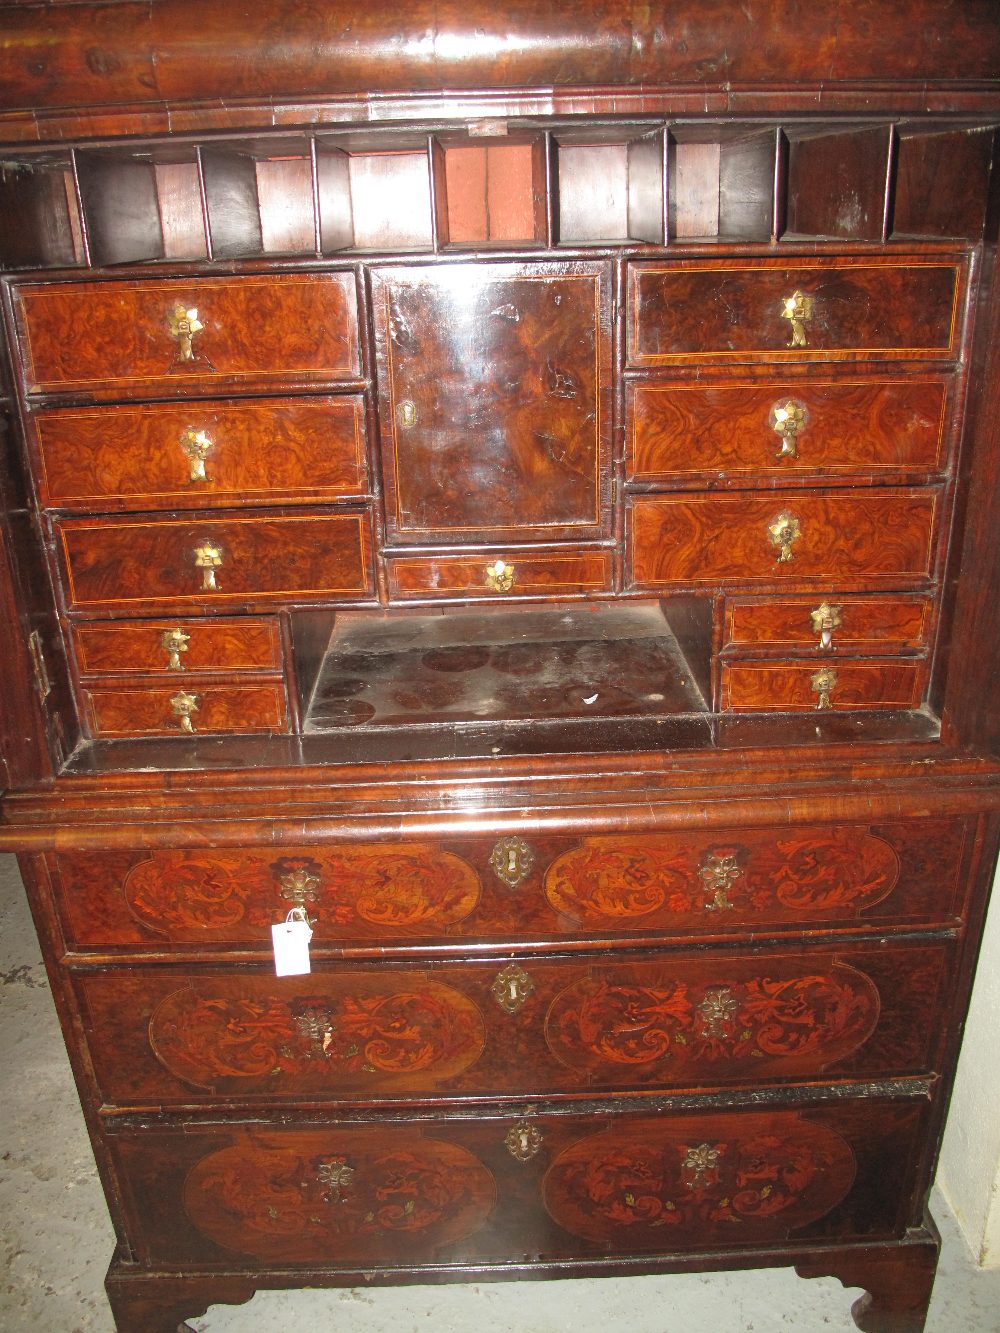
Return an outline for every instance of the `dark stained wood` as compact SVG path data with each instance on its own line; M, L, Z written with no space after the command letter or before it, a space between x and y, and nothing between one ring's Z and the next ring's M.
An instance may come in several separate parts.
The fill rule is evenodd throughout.
M216 618L211 620L170 620L81 624L75 626L73 635L79 669L82 675L99 675L135 673L168 673L182 684L187 672L270 670L282 667L283 655L279 626L275 619L234 619ZM179 667L171 667L172 654L163 639L178 628L186 638L177 655Z
M187 735L181 724L182 718L171 705L178 695L194 700L189 717L192 735L222 731L235 733L284 731L289 726L284 687L280 681L270 684L189 684L180 681L172 685L155 684L144 687L134 682L125 685L91 684L83 694L92 719L95 733L100 736Z
M595 263L567 265L476 264L434 269L385 269L373 275L373 307L380 368L382 445L389 540L458 542L499 535L599 535L607 520L610 403L609 268Z
M930 572L939 495L933 490L903 492L886 490L863 493L777 495L769 499L721 496L700 497L637 497L631 507L632 580L636 588L664 588L728 583L786 585L806 581L811 587L841 585L846 580L864 579L883 583L926 579ZM790 558L781 560L782 549L771 529L785 514L799 523L799 534L789 543Z
M357 314L353 275L329 272L321 276L292 275L154 282L142 281L21 287L18 296L26 343L26 379L29 392L77 391L176 394L250 382L266 385L278 379L312 382L358 376ZM193 335L191 359L185 359L181 342L170 333L170 318L177 304L195 311L204 328Z
M67 564L67 597L74 610L172 610L194 612L207 607L273 601L359 600L371 595L369 522L366 514L334 515L301 514L292 516L190 517L184 520L139 518L115 522L99 519L66 519L54 524ZM197 565L199 548L215 550L214 589L205 587L209 570Z
M796 1272L803 1277L830 1276L838 1278L844 1286L865 1288L865 1294L853 1304L852 1315L856 1326L864 1333L923 1333L937 1267L940 1243L936 1230L926 1228L907 1236L904 1244L887 1250L847 1251L805 1259L796 1263Z
M994 149L995 130L988 128L927 129L914 125L900 129L893 215L893 233L898 236L961 237L976 240L983 235L987 207L988 165Z
M162 404L40 411L33 420L40 451L39 483L42 503L52 508L90 510L201 507L341 498L364 495L367 482L363 402L353 395L342 397L277 398L238 402L191 402L181 406ZM190 436L208 436L201 470L189 444Z
M527 595L554 595L560 597L577 593L592 593L610 590L611 574L610 552L580 551L565 555L524 552L515 548L498 554L492 551L471 557L444 552L415 557L393 556L387 563L390 592L400 599L433 598L506 598ZM512 582L509 590L504 592L496 587L495 569L498 560L511 571Z
M961 265L942 257L923 256L906 258L876 257L803 260L759 259L752 265L733 259L675 261L668 269L654 263L629 266L628 348L631 363L641 366L741 360L823 361L952 358L957 348L962 291ZM815 300L811 317L803 326L804 343L794 347L791 320L783 316L784 302L798 291Z
M886 211L891 133L888 125L866 126L834 132L805 133L792 138L789 155L787 227L789 234L875 241L882 239Z
M818 709L821 697L817 675L825 670L833 673L833 684L826 696L831 709L912 708L920 704L926 681L926 665L921 661L860 660L823 655L806 664L780 661L746 663L731 661L723 665L721 706L728 710L765 710Z

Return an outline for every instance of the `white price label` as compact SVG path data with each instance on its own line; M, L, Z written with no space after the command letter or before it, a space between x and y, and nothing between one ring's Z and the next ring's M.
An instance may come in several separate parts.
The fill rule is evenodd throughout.
M280 977L308 974L311 970L309 947L313 932L305 915L300 909L293 909L285 921L271 925L276 974Z

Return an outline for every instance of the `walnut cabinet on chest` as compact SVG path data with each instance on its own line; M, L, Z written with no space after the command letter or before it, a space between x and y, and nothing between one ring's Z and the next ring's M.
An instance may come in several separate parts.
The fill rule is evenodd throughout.
M997 380L995 281L1000 21L991 3L722 4L406 5L397 14L350 3L58 3L0 6L1 494L0 847L18 851L119 1243L106 1284L121 1333L172 1333L185 1318L266 1287L639 1273L783 1265L866 1289L853 1317L869 1333L923 1329L938 1249L926 1207L999 839ZM290 914L312 921L311 972L276 976L270 928Z

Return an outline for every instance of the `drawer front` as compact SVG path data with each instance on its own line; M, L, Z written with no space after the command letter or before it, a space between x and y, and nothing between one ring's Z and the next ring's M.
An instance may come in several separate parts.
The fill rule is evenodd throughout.
M855 474L867 478L940 469L944 463L945 429L949 413L951 381L944 377L885 380L794 380L632 384L627 390L629 426L628 475L644 482L756 477L797 479L812 474Z
M853 578L875 581L926 580L932 572L938 492L887 490L871 494L800 494L782 497L636 497L630 505L630 547L633 587L651 589L738 583L788 584L804 580L812 584L841 584Z
M379 954L432 941L509 940L515 931L527 940L723 935L747 930L789 932L845 927L878 930L954 924L962 914L965 860L972 833L964 820L922 819L887 825L810 825L772 829L729 829L551 838L542 837L222 850L202 849L58 856L52 866L66 942L74 949L189 947L206 950L236 946L265 951L271 947L270 926L294 906L304 906L314 922L313 952L368 947Z
M187 682L178 682L171 685L92 687L83 691L95 735L102 737L158 735L187 735L216 732L239 733L270 733L288 731L288 718L283 681L259 684L223 684L197 685Z
M67 600L70 608L84 610L171 607L194 610L244 600L296 601L322 598L354 600L370 595L372 587L370 564L371 541L368 515L228 518L189 517L185 520L138 520L70 519L53 524L64 553L67 572Z
M279 624L276 619L220 618L207 620L180 620L79 624L72 629L78 665L82 675L144 673L168 673L183 683L184 673L214 671L272 671L282 669L283 659Z
M440 554L424 557L392 557L387 562L391 595L400 599L455 597L514 597L520 595L540 596L609 591L611 584L611 553L602 552L579 552L563 556L509 552L501 556L456 557Z
M289 380L303 383L360 376L356 292L352 273L339 272L320 275L245 275L233 278L26 285L18 288L17 303L25 343L27 391L52 393L74 390L177 395L195 388L211 393L216 384Z
M363 400L358 396L260 400L244 403L195 402L179 407L164 404L38 412L34 420L40 451L41 501L49 507L68 509L145 509L165 507L208 506L359 496L366 490Z
M536 1096L593 1089L724 1087L824 1076L904 1076L934 1072L949 1025L944 1008L949 991L950 945L877 944L830 950L805 948L735 959L731 953L634 954L627 963L600 958L492 960L441 964L432 970L396 963L362 967L319 965L307 976L276 978L271 969L143 968L80 974L75 980L101 1095L108 1103L135 1108L209 1103L220 1097L269 1104L305 1099L323 1103L387 1098Z
M826 658L807 664L796 662L729 662L722 665L721 704L724 711L777 711L830 709L834 711L917 707L923 699L927 670L925 661L862 661Z
M846 651L878 653L924 649L928 646L934 603L930 597L859 597L831 595L827 597L776 599L729 598L726 602L723 647L758 649L771 648L813 650L828 646Z
M488 1263L518 1271L527 1252L557 1263L642 1254L667 1258L687 1250L775 1245L791 1237L802 1248L804 1228L824 1217L815 1241L890 1238L905 1224L916 1149L927 1111L922 1103L869 1099L801 1109L744 1110L614 1114L610 1108L589 1113L411 1122L386 1114L377 1125L330 1124L321 1128L251 1124L154 1128L108 1140L127 1193L126 1207L140 1260L197 1270L232 1265L234 1254L287 1270L322 1265L325 1273L343 1271L345 1284L356 1285L359 1264L372 1276L428 1266Z
M634 366L684 364L694 360L855 360L955 358L958 348L963 272L960 261L934 257L794 260L676 260L665 266L655 263L629 266L628 356Z

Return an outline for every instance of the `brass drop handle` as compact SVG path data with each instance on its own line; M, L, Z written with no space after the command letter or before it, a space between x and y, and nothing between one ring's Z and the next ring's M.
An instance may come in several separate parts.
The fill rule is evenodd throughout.
M779 551L777 558L778 563L790 562L793 558L793 544L801 537L801 524L799 519L789 511L782 511L768 526L768 531L772 545Z
M505 1138L505 1144L509 1152L517 1161L527 1162L538 1153L544 1142L543 1136L536 1126L523 1119L510 1129Z
M161 636L161 645L168 654L168 670L183 670L181 654L188 651L190 636L179 627L165 630Z
M769 418L770 428L781 438L781 446L777 454L778 458L798 458L798 438L807 426L809 417L808 410L805 405L795 399L787 399L775 403L770 411Z
M832 708L831 695L837 684L838 680L836 671L831 668L823 668L813 674L811 678L811 687L813 692L818 695L816 710L827 710Z
M805 324L813 318L815 298L805 294L800 290L796 290L791 296L782 299L781 317L790 321L791 329L791 340L789 346L793 348L805 347L807 343Z
M512 589L515 579L515 571L513 566L506 563L502 560L498 560L486 567L485 574L485 584L494 592L506 593Z
M202 570L202 591L217 591L216 570L222 567L223 561L223 551L219 546L210 541L204 541L193 549L195 567Z
M173 715L179 719L181 731L192 735L196 730L191 716L199 711L199 698L182 690L170 699L170 704Z
M193 338L205 328L198 316L198 308L187 308L183 303L177 302L167 316L169 335L179 343L178 360L186 362L194 359Z
M208 481L205 464L209 454L215 444L205 430L196 431L190 428L184 431L180 439L180 447L190 463L189 480L193 482L203 482Z
M528 844L518 837L511 836L500 839L493 848L490 859L491 866L498 878L510 888L515 888L527 877L534 863L534 853Z
M810 612L813 631L819 638L819 648L826 650L832 647L833 632L842 626L842 607L838 605L832 605L825 602Z
M511 963L502 969L495 978L490 991L499 1006L507 1013L513 1015L519 1011L535 988L534 983L528 974L517 963Z
M343 1191L349 1188L354 1179L356 1171L343 1157L319 1163L317 1170L317 1179L323 1190L323 1199L329 1203L342 1203L346 1201Z
M709 895L705 904L706 910L733 910L734 904L729 901L728 895L736 881L743 873L736 856L730 853L709 851L704 854L698 869L698 874L703 883L705 894Z

